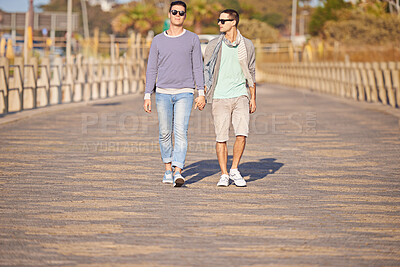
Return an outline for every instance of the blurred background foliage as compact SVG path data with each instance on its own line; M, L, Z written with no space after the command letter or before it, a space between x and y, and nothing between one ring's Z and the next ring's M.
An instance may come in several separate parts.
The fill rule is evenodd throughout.
M116 33L122 34L128 31L128 29L133 29L144 34L151 30L155 30L160 31L160 30L157 26L161 25L163 20L156 10L152 5L144 3L137 3L135 2L121 7L117 15L112 19L111 23L113 31Z
M239 28L241 33L250 38L253 39L259 38L262 42L275 42L280 39L280 37L279 30L271 26L265 22L260 21L255 19L242 19L239 24Z
M383 45L392 42L396 42L400 43L400 17L396 16L392 16L385 14L378 16L372 13L365 12L355 9L343 11L338 17L340 18L335 21L329 21L324 25L323 34L327 40L335 40L347 45Z
M359 44L378 45L390 42L400 42L400 16L389 7L387 0L361 0L349 2L349 0L321 0L317 1L305 0L298 0L297 25L302 18L304 23L304 32L308 39L318 38L328 41L336 41L346 44ZM238 10L241 16L240 28L242 33L249 38L259 38L264 42L276 42L288 39L290 34L292 5L292 0L188 0L187 19L185 23L186 28L199 34L214 34L218 33L217 19L220 11L227 8L232 8ZM119 36L128 36L129 32L133 30L146 34L150 29L156 33L162 32L164 22L167 17L170 1L162 0L141 0L115 6L110 12L103 12L99 6L89 6L88 11L89 27L92 33L94 28L98 28L102 34L109 34L113 33ZM48 4L40 6L45 11L66 11L65 0L51 0ZM73 0L73 11L81 13L81 0ZM299 26L297 26L297 33L300 31Z

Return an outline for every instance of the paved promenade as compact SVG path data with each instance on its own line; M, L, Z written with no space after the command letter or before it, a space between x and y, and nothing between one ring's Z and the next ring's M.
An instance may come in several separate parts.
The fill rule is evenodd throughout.
M142 109L142 95L132 95L83 104L64 105L60 107L18 114L17 121L4 123L8 116L0 119L0 266L11 266L251 266L277 265L309 266L400 266L400 111L374 104L364 104L273 85L260 85L258 89L257 111L251 118L251 132L242 161L239 167L248 184L247 188L218 188L219 168L214 149L214 134L209 105L204 111L193 110L189 132L189 149L184 175L187 180L185 188L175 188L161 183L163 172L158 145L157 114L153 100L153 114L148 115Z

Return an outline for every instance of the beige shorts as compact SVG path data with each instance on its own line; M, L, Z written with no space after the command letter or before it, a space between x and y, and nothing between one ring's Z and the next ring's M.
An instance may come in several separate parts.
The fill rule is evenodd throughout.
M212 108L212 112L217 142L225 142L229 140L229 130L231 122L233 126L235 135L236 136L242 135L247 137L249 132L249 121L250 117L249 108L249 101L248 97L243 95L235 98L223 99L213 99Z

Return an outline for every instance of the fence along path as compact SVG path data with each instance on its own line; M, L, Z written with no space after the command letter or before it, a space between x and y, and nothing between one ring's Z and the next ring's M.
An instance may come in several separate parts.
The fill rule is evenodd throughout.
M296 87L309 88L316 91L335 95L361 101L374 102L380 102L385 105L399 108L400 104L400 62L373 62L369 63L355 62L318 62L314 63L268 63L263 65L262 72L262 79L271 83L277 83Z
M143 90L144 85L145 63L145 59L141 58L134 59L120 58L113 61L109 59L86 59L79 55L74 57L73 64L63 64L60 57L52 66L48 58L42 58L39 65L37 58L30 58L28 65L23 63L23 58L15 58L14 63L12 66L6 58L0 58L0 114L6 114L10 112L16 112L28 109L66 103L85 101L119 95L132 93Z

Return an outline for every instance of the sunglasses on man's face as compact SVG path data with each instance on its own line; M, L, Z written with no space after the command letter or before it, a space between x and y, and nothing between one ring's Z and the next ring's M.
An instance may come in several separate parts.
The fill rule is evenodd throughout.
M235 19L218 19L217 22L217 24L221 22L221 24L225 24L226 21L232 21Z
M171 14L175 16L176 15L179 13L180 16L184 16L185 15L185 11L171 10Z

